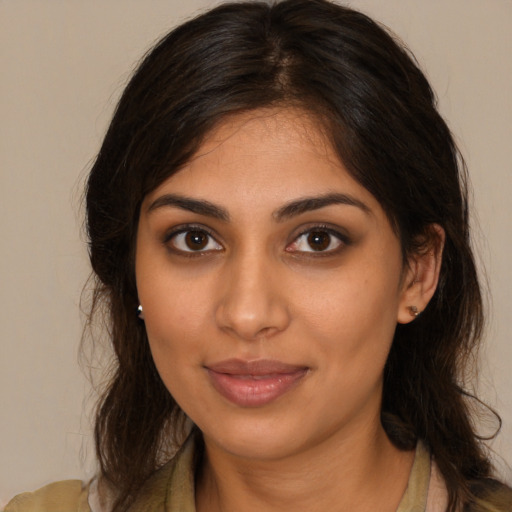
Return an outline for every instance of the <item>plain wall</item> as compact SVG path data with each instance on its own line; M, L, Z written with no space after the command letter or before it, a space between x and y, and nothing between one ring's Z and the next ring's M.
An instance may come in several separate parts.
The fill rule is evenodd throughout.
M80 294L89 272L82 228L81 194L84 178L98 148L116 101L136 61L167 29L213 2L199 0L161 0L0 0L0 306L0 507L13 494L38 487L56 479L92 476L95 469L88 412L92 401L88 383L76 361L83 321L79 312ZM468 164L474 188L475 221L479 223L475 241L486 269L492 300L481 380L483 394L502 414L503 430L494 448L510 464L512 460L512 348L509 331L512 282L510 218L512 214L511 130L512 108L512 1L502 0L353 0L350 4L376 17L408 43L437 91L441 109L460 144ZM502 464L503 475L510 480L510 471Z

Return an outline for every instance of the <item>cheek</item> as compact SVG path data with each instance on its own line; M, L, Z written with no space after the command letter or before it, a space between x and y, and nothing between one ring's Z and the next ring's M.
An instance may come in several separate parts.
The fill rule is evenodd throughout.
M298 312L297 316L304 319L316 330L323 331L327 337L339 336L351 338L373 331L378 332L382 329L387 332L393 332L396 324L398 306L400 297L398 292L399 270L387 267L376 268L375 265L367 264L363 261L361 265L351 267L346 270L342 269L334 276L328 276L323 280L303 282L302 290L298 290L293 294Z
M306 293L297 294L297 318L300 325L301 338L305 341L314 340L316 353L320 361L324 361L328 370L330 379L341 381L348 386L359 386L366 378L371 386L380 378L392 341L395 330L399 300L398 285L400 274L400 266L376 265L374 260L366 262L361 260L361 264L352 266L347 271L341 270L335 278L316 284L322 286L308 286Z
M197 296L189 286L188 291L177 289L175 281L173 287L162 287L162 280L147 296L144 307L145 311L145 324L152 352L156 360L160 358L170 362L177 358L182 358L198 349L200 334L205 332L208 316L208 306L205 299Z
M158 372L166 388L176 401L180 404L181 408L187 410L188 396L200 394L200 389L196 389L197 383L196 375L199 361L198 356L201 352L201 348L197 341L197 335L194 331L194 322L185 322L186 301L171 303L165 310L153 308L146 316L146 328L152 357Z
M199 333L204 332L206 317L206 296L200 293L190 284L194 281L184 279L182 273L170 272L168 262L161 263L155 258L148 258L144 251L139 251L137 263L137 282L139 299L144 309L144 321L151 351L157 369L169 391L174 395L172 388L176 386L175 379L184 379L190 370L190 360L200 354Z

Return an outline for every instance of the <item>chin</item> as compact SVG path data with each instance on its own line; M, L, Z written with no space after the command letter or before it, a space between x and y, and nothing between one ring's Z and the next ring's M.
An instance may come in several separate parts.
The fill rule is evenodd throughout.
M211 440L218 448L236 458L258 461L267 461L283 459L288 457L299 451L299 447L290 444L290 437L266 433L254 433L246 432L241 436L228 436Z
M326 426L308 422L306 417L287 417L283 414L262 414L256 418L254 412L248 417L230 419L226 416L214 424L208 424L205 429L198 425L203 433L206 443L213 448L235 457L257 461L273 461L286 459L309 451L312 447L320 445L334 433L337 428L325 428Z

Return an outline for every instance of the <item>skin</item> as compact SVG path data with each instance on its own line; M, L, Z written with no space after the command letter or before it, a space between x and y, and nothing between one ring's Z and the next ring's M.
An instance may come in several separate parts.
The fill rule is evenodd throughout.
M207 452L197 480L196 501L198 510L276 511L280 510L395 511L405 490L414 453L398 451L389 441L380 423L383 370L397 322L413 321L409 307L414 304L421 312L436 289L440 255L435 249L413 257L404 265L399 242L377 200L351 177L315 123L304 113L293 109L261 110L225 119L212 131L190 163L143 199L138 230L136 253L136 278L149 341L156 366L168 390L203 433ZM306 369L295 385L267 404L248 407L231 402L214 387L208 369L212 364L234 358L246 361L270 359ZM303 211L283 211L290 202L342 194L346 201ZM182 198L207 201L218 209L200 211Z

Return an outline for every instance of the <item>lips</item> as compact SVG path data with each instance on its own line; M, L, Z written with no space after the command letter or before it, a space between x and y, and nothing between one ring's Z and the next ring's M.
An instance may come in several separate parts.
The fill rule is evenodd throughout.
M292 365L274 360L263 360L247 361L236 359L231 359L205 366L213 386L222 396L234 404L243 407L261 407L276 400L298 384L304 378L308 371L308 367Z

